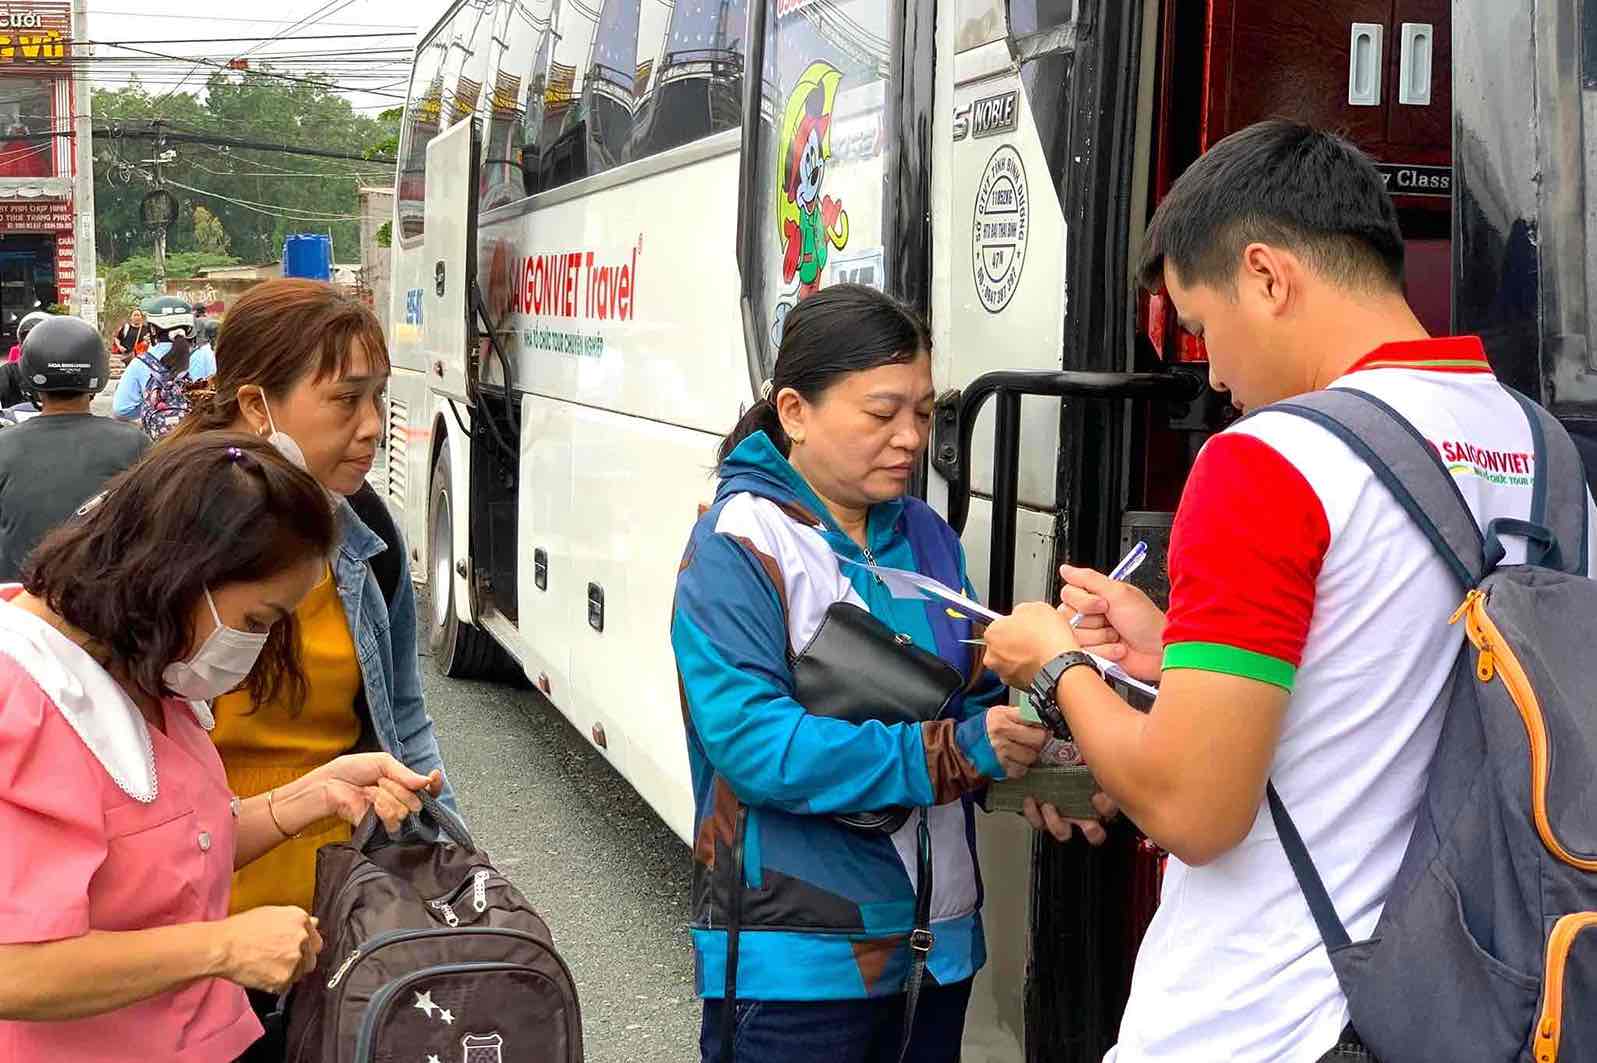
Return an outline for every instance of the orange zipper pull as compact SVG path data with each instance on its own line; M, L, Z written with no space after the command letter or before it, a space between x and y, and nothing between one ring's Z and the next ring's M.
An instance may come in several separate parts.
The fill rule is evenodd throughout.
M1471 589L1449 620L1449 624L1455 624L1461 619L1466 618L1466 634L1469 640L1480 651L1476 670L1477 678L1483 683L1489 682L1495 675L1495 661L1491 644L1480 618L1485 596L1479 589Z
M1464 600L1449 618L1449 625L1456 624L1476 601L1484 596L1479 589L1471 589L1467 594Z
M1482 648L1478 658L1476 674L1480 682L1488 684L1495 675L1494 658L1489 646Z

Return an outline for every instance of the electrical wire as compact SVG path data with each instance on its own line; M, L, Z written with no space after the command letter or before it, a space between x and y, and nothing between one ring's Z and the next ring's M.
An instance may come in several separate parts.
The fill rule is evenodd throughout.
M334 84L322 79L299 77L268 70L249 71L252 76L275 78L291 82L318 85L326 89L362 92L372 95L385 95L397 100L405 100L407 97L388 93L378 93L358 88ZM129 47L127 50L164 58L182 61L187 58ZM205 60L199 60L199 65L209 66L222 71L230 70L226 65ZM156 101L158 105L164 102L177 90L175 89Z
M111 41L75 39L66 42L69 56L72 48L88 45L118 47L124 44L171 44L194 43L208 44L279 40L288 41L312 41L387 38L401 36L414 36L414 31L395 31L391 32L371 32L336 34L322 34L283 36L254 36L199 38L160 38Z
M165 184L191 193L208 197L260 213L289 220L328 222L360 220L363 216L359 214L340 214L328 212L309 211L284 205L264 203L232 197L191 186L168 178Z

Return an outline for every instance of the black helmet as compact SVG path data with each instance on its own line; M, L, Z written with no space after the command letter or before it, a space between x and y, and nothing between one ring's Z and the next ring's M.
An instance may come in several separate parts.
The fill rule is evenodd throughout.
M22 345L21 360L22 372L27 383L40 393L98 393L107 381L109 369L108 353L98 331L82 319L66 316L51 316L33 327Z
M52 316L44 311L33 311L23 317L16 327L18 345L24 342L28 334L36 325Z

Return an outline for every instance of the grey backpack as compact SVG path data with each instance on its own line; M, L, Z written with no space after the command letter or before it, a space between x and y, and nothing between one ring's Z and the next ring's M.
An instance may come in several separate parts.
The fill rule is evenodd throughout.
M1453 618L1467 633L1451 679L1438 698L1446 714L1412 838L1372 938L1352 942L1274 785L1266 790L1274 822L1350 1007L1351 1023L1368 1050L1385 1063L1597 1060L1597 582L1587 578L1587 491L1581 461L1566 431L1550 414L1518 393L1534 438L1535 479L1530 520L1493 519L1483 534L1436 451L1400 414L1372 395L1337 387L1268 407L1315 422L1335 434L1369 465L1458 578L1461 604ZM1503 566L1502 536L1521 536L1527 543L1527 563Z

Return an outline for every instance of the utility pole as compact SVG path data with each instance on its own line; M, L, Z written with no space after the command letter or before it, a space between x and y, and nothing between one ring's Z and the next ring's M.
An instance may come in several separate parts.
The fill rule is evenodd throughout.
M166 257L167 225L161 225L155 231L155 260L157 291L163 290L166 277ZM157 119L154 123L157 135L153 169L155 188L164 189L161 167L166 144L164 123Z
M98 328L99 295L98 290L92 138L92 89L87 64L79 63L73 77L74 112L74 134L72 156L74 160L74 200L76 215L75 257L76 299L79 317ZM75 58L93 53L88 30L87 0L72 0L72 32L74 39L71 53Z

